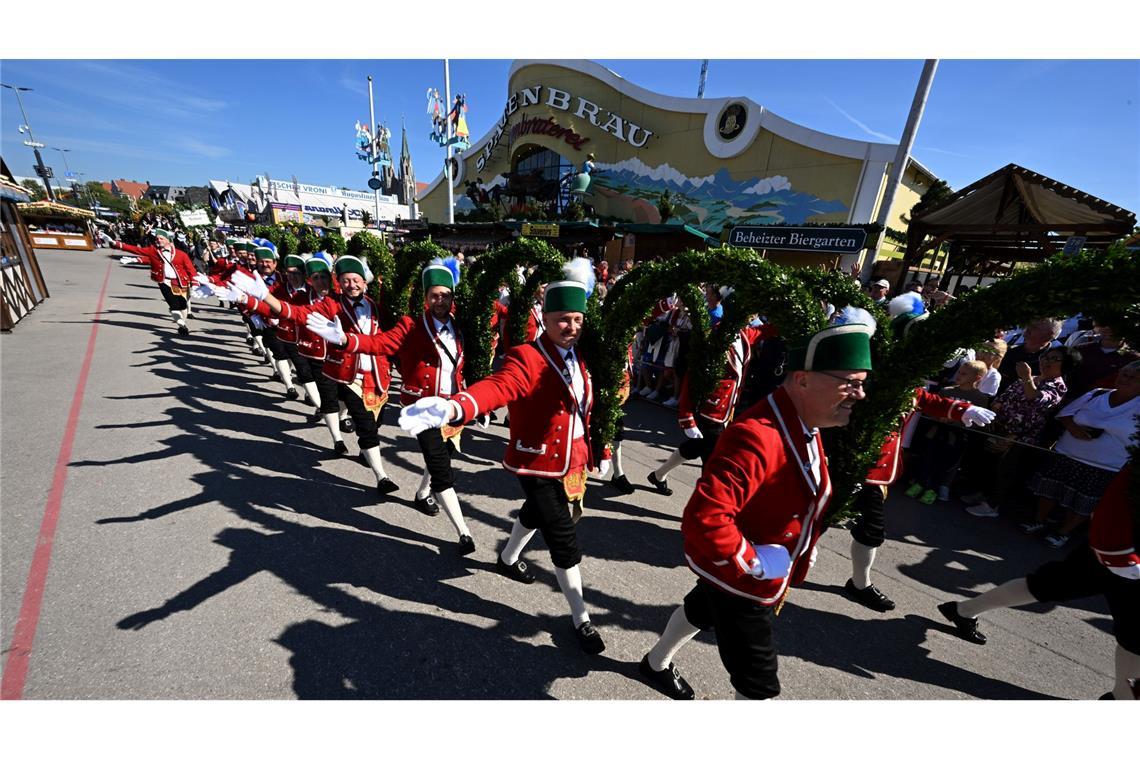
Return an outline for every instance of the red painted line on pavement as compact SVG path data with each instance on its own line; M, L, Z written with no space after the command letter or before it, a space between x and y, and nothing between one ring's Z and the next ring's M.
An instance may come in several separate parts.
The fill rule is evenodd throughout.
M74 439L96 341L96 337L111 269L109 262L98 301L85 356L79 375L56 466L26 584L21 606L0 685L0 700L17 700L22 698L34 639L40 615L43 597Z

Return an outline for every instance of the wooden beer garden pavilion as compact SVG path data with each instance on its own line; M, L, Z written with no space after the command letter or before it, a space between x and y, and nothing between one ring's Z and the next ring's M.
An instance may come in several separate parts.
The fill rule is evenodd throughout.
M1014 164L1009 164L913 216L909 224L907 247L901 277L922 262L929 252L945 244L949 245L948 265L942 279L942 288L952 292L963 277L1001 277L1011 273L1019 263L1039 263L1064 248L1067 240L1073 236L1085 237L1082 249L1104 250L1114 242L1131 235L1136 223L1135 214L1077 189Z

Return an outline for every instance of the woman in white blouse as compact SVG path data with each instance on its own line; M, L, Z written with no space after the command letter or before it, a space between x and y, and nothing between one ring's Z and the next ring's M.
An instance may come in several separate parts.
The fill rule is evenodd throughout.
M1031 534L1043 531L1047 517L1059 504L1067 513L1056 534L1046 540L1057 549L1064 546L1075 529L1086 520L1112 478L1128 460L1128 448L1137 432L1137 417L1140 413L1140 360L1127 365L1120 370L1114 389L1094 389L1063 407L1056 418L1065 427L1051 458L1031 479L1030 487L1039 498L1036 520L1021 525L1024 533Z

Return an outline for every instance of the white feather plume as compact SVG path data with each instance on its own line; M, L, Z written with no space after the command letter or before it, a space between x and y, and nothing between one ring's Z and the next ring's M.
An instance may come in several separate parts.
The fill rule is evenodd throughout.
M892 318L905 314L912 314L919 315L925 313L925 305L920 294L912 292L907 292L892 298L888 305L888 310L889 314Z
M586 286L586 294L588 298L591 295L594 289L596 282L596 277L593 264L589 259L582 257L576 257L567 262L563 267L563 274L566 280L573 280L582 283Z
M877 329L877 322L867 310L849 305L837 312L832 319L832 324L836 325L855 324L859 324L871 327L873 330Z

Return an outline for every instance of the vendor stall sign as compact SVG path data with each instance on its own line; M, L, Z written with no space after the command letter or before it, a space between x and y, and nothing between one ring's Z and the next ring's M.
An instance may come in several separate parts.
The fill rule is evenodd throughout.
M183 225L187 227L202 226L207 226L211 224L207 212L203 209L189 211L182 211L178 213Z
M802 251L835 254L856 253L864 248L866 241L866 230L861 227L781 227L759 226L738 226L732 230L729 239L729 244L734 246L767 249L794 251Z
M559 224L554 224L523 223L521 233L523 236L532 237L549 237L551 238L559 236Z

